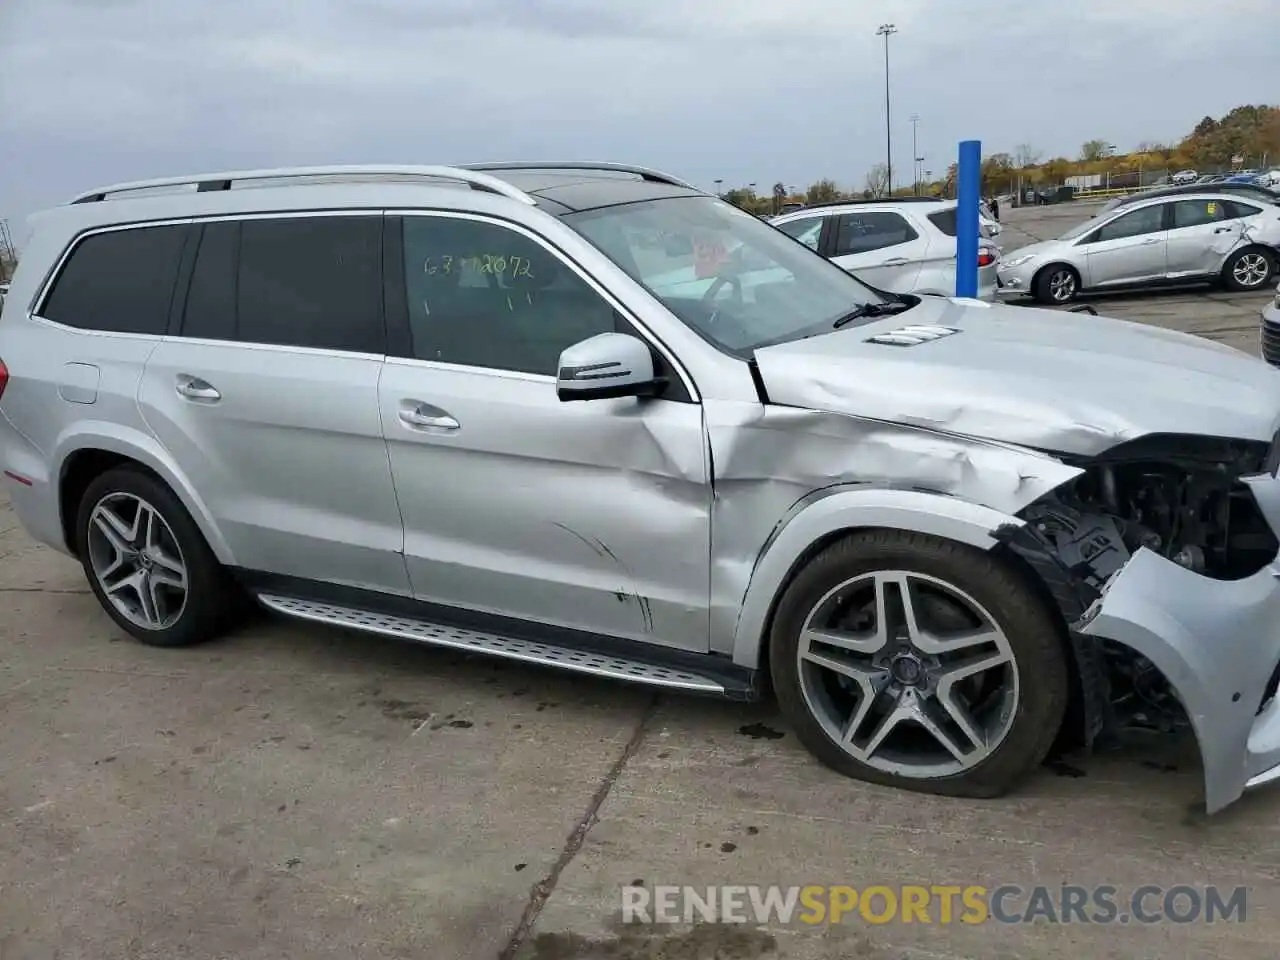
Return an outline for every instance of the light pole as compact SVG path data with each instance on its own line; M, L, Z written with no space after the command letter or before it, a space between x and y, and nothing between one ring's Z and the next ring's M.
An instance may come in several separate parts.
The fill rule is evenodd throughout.
M912 154L913 158L913 194L918 196L920 178L919 173L922 159L919 154L918 147L918 125L920 118L918 114L912 114L910 120L913 130L913 150Z
M889 40L889 36L899 31L893 23L883 23L878 28L875 35L884 37L885 79L885 104L886 150L887 195L891 197L893 192L892 181L892 150L890 108Z

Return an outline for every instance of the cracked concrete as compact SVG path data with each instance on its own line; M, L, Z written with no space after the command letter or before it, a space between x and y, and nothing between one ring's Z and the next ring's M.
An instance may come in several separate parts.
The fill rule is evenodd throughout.
M1184 744L1153 740L1098 757L1048 768L1014 796L991 802L945 800L848 782L816 764L779 722L771 708L679 697L264 618L221 642L188 651L153 650L122 638L98 608L74 562L29 541L0 497L0 801L0 959L5 960L238 960L396 958L540 960L753 958L903 960L1201 957L1271 960L1280 931L1280 791L1258 792L1212 820L1198 814L1198 765ZM1019 883L1248 884L1248 922L1210 926L941 926L912 925L648 927L617 923L622 887L633 884ZM1253 349L1262 297L1190 292L1095 300L1103 312L1195 331ZM1021 224L1047 234L1065 227L1028 219ZM1010 235L1024 212L1004 211Z

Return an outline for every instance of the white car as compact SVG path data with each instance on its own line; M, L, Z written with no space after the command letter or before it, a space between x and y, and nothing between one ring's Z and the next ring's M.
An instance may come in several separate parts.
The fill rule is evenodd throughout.
M906 198L896 200L844 203L813 207L777 218L771 224L836 263L868 284L890 292L954 296L956 287L956 201ZM996 291L996 268L1001 252L980 225L983 235L979 243L979 298L994 299Z
M1172 183L1176 184L1193 183L1198 179L1199 175L1195 170L1185 170L1174 173L1170 179Z

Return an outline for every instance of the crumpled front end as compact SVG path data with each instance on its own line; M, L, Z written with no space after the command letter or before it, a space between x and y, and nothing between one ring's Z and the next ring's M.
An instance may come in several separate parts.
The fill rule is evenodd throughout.
M1197 736L1204 768L1206 809L1211 814L1236 801L1246 789L1280 777L1280 700L1275 699L1277 668L1280 664L1280 563L1274 561L1247 579L1231 582L1210 580L1143 547L1106 586L1104 595L1086 612L1081 633L1121 643L1157 667L1177 695Z
M1276 474L1280 446L1189 437L1168 437L1127 444L1086 465L1084 475L1021 511L1027 526L1006 532L1005 543L1034 567L1053 593L1071 626L1087 701L1095 719L1152 721L1172 708L1186 717L1197 738L1204 767L1206 808L1211 814L1237 800L1246 789L1280 778L1280 584L1280 484Z

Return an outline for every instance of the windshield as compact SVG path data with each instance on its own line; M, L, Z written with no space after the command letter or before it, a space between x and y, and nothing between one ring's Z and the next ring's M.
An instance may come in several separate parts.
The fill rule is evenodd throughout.
M1091 219L1076 225L1060 236L1056 239L1063 240L1072 240L1082 235L1097 225L1097 219ZM1105 208L1096 217L1100 217L1112 211L1106 211Z
M834 321L862 304L882 304L885 299L806 246L754 216L715 198L699 196L663 199L619 205L565 216L565 220L669 308L679 319L720 348L746 359L758 347L829 331Z

